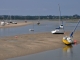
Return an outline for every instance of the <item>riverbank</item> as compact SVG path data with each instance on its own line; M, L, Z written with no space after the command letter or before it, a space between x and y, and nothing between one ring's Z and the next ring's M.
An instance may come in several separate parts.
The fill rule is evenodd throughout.
M23 21L17 21L16 23L18 24L14 24L12 23L6 24L3 26L2 27L0 23L0 28L4 28L15 27L23 26L28 25L33 23L30 21L27 22ZM0 20L0 22L1 22L1 21Z
M70 32L66 32L65 34L60 35L56 34L52 34L49 32L47 33L42 33L28 34L21 35L13 36L8 37L0 38L0 60L2 60L10 58L22 56L32 54L41 52L49 50L52 50L64 47L65 46L62 42L62 37L66 35L69 35ZM74 37L74 41L76 39L78 43L80 43L80 39L79 36L80 38L79 34L80 36L80 31L76 31L78 32L75 32Z

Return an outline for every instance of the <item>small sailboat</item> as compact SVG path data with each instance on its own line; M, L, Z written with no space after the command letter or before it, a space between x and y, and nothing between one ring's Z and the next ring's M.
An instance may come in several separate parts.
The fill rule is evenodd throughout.
M14 17L14 22L13 20L12 24L17 24L17 22L15 22L15 15Z
M64 44L69 45L76 43L73 39L73 35L77 27L80 22L80 21L79 21L76 26L74 30L72 31L74 32L71 32L70 36L67 36L63 37L62 41L63 41Z
M34 29L29 29L29 31L34 31Z
M38 19L37 25L40 25L40 21L39 23L40 17L39 15L39 20Z
M38 20L37 25L40 25L40 22Z
M12 19L10 14L10 17L9 15L10 19L9 23L13 23L12 22L11 18Z
M29 31L34 31L34 21L33 23L33 29L29 29Z
M3 15L3 21L1 21L1 26L5 26L5 22L4 17Z
M10 17L8 16L5 23L8 25L9 25L8 18Z
M62 21L61 20L61 13L59 4L58 3L60 15L59 18L59 23L60 21L63 23L59 25L59 27L52 31L50 32L53 34L64 34L64 30L63 21Z

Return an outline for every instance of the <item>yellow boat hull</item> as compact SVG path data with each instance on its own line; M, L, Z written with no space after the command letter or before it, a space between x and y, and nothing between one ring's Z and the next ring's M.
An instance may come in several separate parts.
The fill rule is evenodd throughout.
M68 45L72 44L71 43L64 39L62 40L64 44Z

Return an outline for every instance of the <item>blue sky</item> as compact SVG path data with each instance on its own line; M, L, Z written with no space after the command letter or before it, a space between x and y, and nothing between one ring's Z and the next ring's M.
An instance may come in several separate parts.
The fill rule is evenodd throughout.
M72 15L76 14L80 15L80 0L0 0L0 15L25 15L23 16L28 15L59 15L59 9L58 4L60 4L61 10L61 15Z

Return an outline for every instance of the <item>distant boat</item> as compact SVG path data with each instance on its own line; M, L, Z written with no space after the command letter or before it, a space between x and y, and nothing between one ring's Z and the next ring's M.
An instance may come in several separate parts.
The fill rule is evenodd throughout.
M34 31L34 29L29 29L29 31Z
M34 21L33 23L33 29L29 29L29 31L34 31Z
M69 45L76 43L76 39L74 42L73 37L73 35L77 27L80 22L80 21L79 21L76 26L74 30L71 32L70 36L67 36L63 37L62 41L63 41L64 44Z
M11 18L12 19L10 14L10 20L9 23L12 23L12 21Z
M40 20L39 22L40 18L40 15L39 17L39 21L38 19L37 25L40 25Z
M1 26L5 26L5 22L3 21L1 21Z
M4 17L3 15L3 21L1 21L1 26L5 26L5 22Z
M40 25L40 22L38 22L37 25Z
M50 32L53 34L64 34L64 30L63 21L62 21L61 20L61 13L59 4L58 3L60 15L59 18L59 22L60 24L60 20L62 23L59 25L59 27L52 31Z
M13 24L17 24L17 22L15 20L15 15L14 17L14 22L11 23Z

